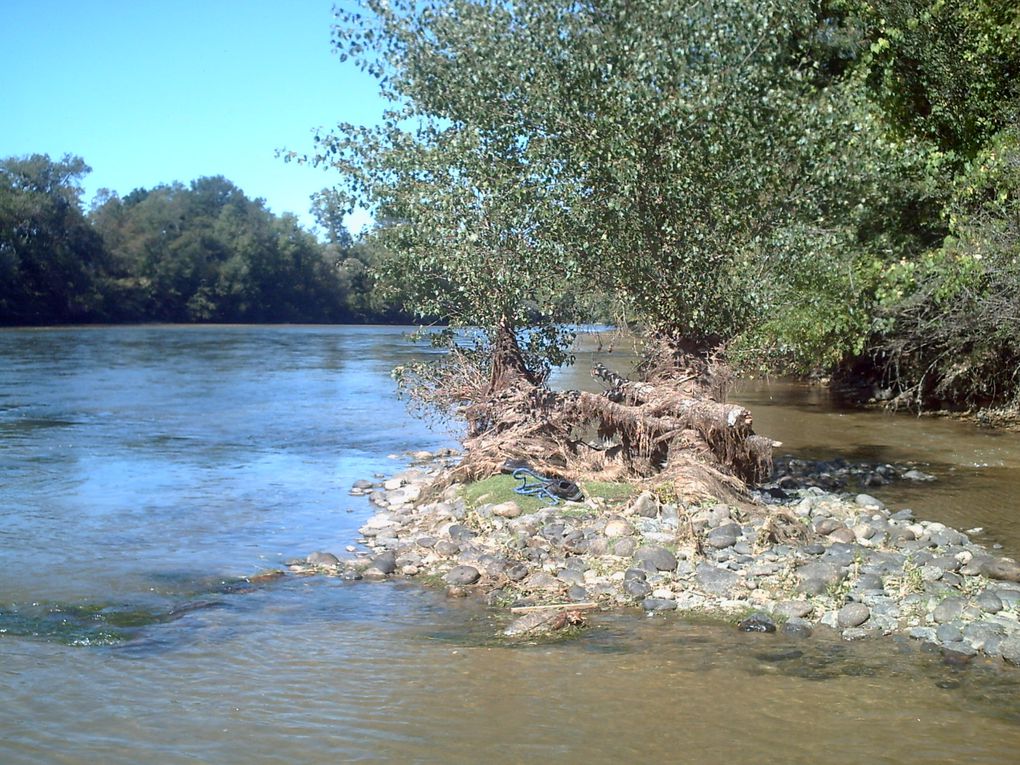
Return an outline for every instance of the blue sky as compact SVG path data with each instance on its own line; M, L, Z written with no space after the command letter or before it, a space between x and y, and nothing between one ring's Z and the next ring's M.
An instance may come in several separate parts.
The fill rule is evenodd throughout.
M0 28L4 29L0 53L0 157L41 153L57 158L68 152L83 157L93 170L85 181L86 205L102 186L123 195L137 188L219 174L227 177L252 197L263 197L274 213L293 212L310 226L309 195L334 181L329 172L285 163L273 155L277 149L312 151L312 129L342 122L375 123L383 110L374 82L331 52L332 0L0 0ZM359 213L350 223L356 230L367 218Z

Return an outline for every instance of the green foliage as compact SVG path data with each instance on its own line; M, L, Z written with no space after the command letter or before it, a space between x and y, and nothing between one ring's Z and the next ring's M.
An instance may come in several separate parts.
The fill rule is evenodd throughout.
M378 234L394 254L389 277L408 285L407 304L421 317L446 316L456 325L548 324L565 303L564 294L613 291L629 315L659 334L708 343L732 337L760 319L764 308L782 303L760 279L785 274L789 254L774 247L788 228L819 229L828 240L842 210L862 203L876 179L855 169L880 167L889 157L871 146L877 130L860 130L858 102L846 117L847 89L832 85L849 60L847 33L836 18L820 18L808 2L708 0L683 7L664 0L586 3L539 0L510 6L482 0L426 3L365 1L358 10L343 12L336 33L336 48L376 75L395 106L376 131L347 126L320 137L316 161L331 163L344 175L347 193L385 214L387 223ZM539 350L554 364L560 346L554 342ZM837 169L826 161L834 150L845 158ZM824 51L824 67L806 57Z
M72 322L82 320L102 308L102 298L98 290L98 276L104 265L104 253L101 240L90 227L80 208L81 180L90 170L81 158L67 155L57 162L42 154L24 158L8 158L0 161L0 323Z
M975 156L955 182L949 208L950 234L942 247L914 260L900 262L888 271L881 295L881 316L885 329L883 351L895 376L892 380L903 402L918 406L949 404L980 406L1020 403L1020 130L1012 126L998 134Z
M112 258L119 267L114 280L124 297L120 318L144 318L168 321L269 321L340 320L346 315L338 272L319 243L290 216L277 217L268 212L260 200L249 200L239 188L220 176L195 180L188 188L178 183L135 192L123 200L108 196L93 212L94 223L109 244Z
M869 86L893 123L903 130L933 142L942 150L973 157L992 136L1015 118L1016 99L1020 96L1020 10L1014 0L846 0L845 4L860 20L868 45L865 55Z

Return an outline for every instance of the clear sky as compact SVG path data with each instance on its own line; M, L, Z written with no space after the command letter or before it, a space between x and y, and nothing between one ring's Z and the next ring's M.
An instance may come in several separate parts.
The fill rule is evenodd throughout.
M335 181L329 172L285 163L273 155L277 149L311 152L313 128L342 122L375 123L383 110L374 82L331 52L332 0L0 0L0 157L42 153L57 159L67 153L81 156L93 169L85 181L86 203L103 186L125 196L132 189L223 174L252 197L264 198L273 213L294 212L310 227L309 195ZM366 217L356 214L352 227L359 229Z

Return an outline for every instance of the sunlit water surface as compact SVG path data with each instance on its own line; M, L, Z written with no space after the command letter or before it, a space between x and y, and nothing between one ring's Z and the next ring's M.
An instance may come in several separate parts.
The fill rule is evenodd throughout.
M248 588L241 579L316 549L340 551L354 540L369 505L345 493L354 480L402 468L407 450L451 445L449 433L429 431L395 399L390 369L422 354L395 328L130 327L0 331L0 763L652 762L847 763L1016 762L1020 736L1020 673L994 662L952 668L914 643L890 639L847 644L821 637L799 642L771 635L744 635L724 626L633 614L603 616L578 640L554 645L506 646L494 638L506 616L411 585L291 578ZM984 526L986 542L1020 553L1018 439L951 422L836 410L821 390L778 384L745 386L735 395L755 412L757 427L800 456L917 462L939 477L936 483L868 490L895 505L963 527ZM584 369L558 377L561 385L586 385Z

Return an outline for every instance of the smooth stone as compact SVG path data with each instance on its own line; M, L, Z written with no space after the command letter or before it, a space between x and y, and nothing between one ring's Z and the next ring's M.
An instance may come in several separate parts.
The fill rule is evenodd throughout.
M651 492L646 491L641 493L630 506L629 511L633 514L647 518L654 518L658 516L660 508L660 504L656 496Z
M387 551L373 558L368 568L365 573L378 573L384 575L389 575L394 573L397 569L396 562L396 557L394 551Z
M352 488L364 491L365 490L372 489L374 486L373 482L365 479L360 479L353 482Z
M858 540L853 530L844 527L844 528L837 529L827 536L828 538L834 542L846 544L851 544Z
M624 581L622 590L628 595L637 598L643 598L647 596L651 593L653 588L645 580L634 578L627 578Z
M735 524L727 524L713 529L708 534L707 541L710 546L715 549L723 549L731 547L735 544L741 533L741 527Z
M885 509L885 504L873 496L862 493L855 496L855 501L857 505L868 508L876 508L881 510Z
M805 545L801 551L808 555L818 556L824 554L826 548L822 544L816 543Z
M994 559L989 561L980 567L980 573L989 578L1003 581L1020 582L1020 567L1014 562L1004 559Z
M802 566L797 572L800 579L799 590L807 594L816 595L821 594L831 586L839 584L846 575L834 565L821 561L815 561Z
M633 556L637 548L637 541L630 537L624 537L616 541L612 546L613 554L619 557L629 558Z
M914 518L913 510L905 508L895 512L890 515L890 520L899 521L912 521Z
M416 544L423 548L431 548L435 546L437 541L434 537L428 536L423 536L416 539Z
M984 591L975 599L975 603L983 612L994 614L1003 610L1004 605L1001 599L995 592L989 591Z
M812 613L814 609L814 605L809 601L805 600L788 600L779 603L774 609L774 612L777 616L789 619L806 617Z
M309 565L324 566L336 566L340 564L339 559L334 554L326 552L314 552L307 556L306 561Z
M516 501L511 500L491 506L491 510L494 516L511 519L516 518L522 514L522 510Z
M909 637L919 640L923 640L929 642L934 642L936 639L936 632L934 628L926 627L916 626L908 629L907 633Z
M471 539L477 536L477 532L461 524L454 524L449 527L448 532L451 539L458 542Z
M669 599L650 597L652 598L645 598L642 603L642 607L647 611L651 612L660 611L668 611L677 609L677 605L676 601Z
M450 540L442 540L434 544L433 550L440 555L447 557L455 555L460 551L460 547L457 543Z
M944 623L953 621L957 619L962 615L965 604L961 599L952 597L944 600L933 610L932 617L936 623Z
M935 481L935 477L934 476L915 469L911 469L902 474L901 478L917 482Z
M712 594L722 595L729 594L736 586L740 579L735 572L702 563L697 566L696 571L697 579L701 589Z
M634 556L636 560L649 562L659 571L675 571L678 565L678 561L675 555L670 551L665 548L657 546L643 547L637 550Z
M459 565L450 570L445 576L444 579L448 584L460 586L474 584L480 579L481 575L479 571L474 567L469 565Z
M813 629L809 622L799 618L791 618L782 627L782 634L788 636L798 638L807 638L812 635Z
M871 615L870 609L865 605L861 603L849 603L837 611L837 624L842 628L852 628L857 627L867 621Z
M777 628L775 623L766 613L756 612L739 622L737 626L739 630L744 632L775 633Z
M942 644L959 642L963 640L964 636L963 632L957 622L940 624L936 631L936 637Z
M611 519L607 522L603 533L608 538L618 538L632 535L635 532L633 526L625 520L617 518L618 519Z
M507 567L504 573L510 581L518 582L524 579L529 573L530 569L526 564L518 562Z
M998 651L1005 660L1012 664L1020 666L1020 635L1013 635L1002 640L998 647Z

